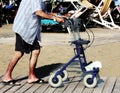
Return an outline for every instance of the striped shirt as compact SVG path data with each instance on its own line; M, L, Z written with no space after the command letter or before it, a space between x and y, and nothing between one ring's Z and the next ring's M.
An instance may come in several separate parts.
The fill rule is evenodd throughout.
M41 36L40 38L40 33L41 29L40 31L41 25L40 23L41 17L39 17L35 15L35 11L39 10L43 10L44 7L43 4L42 0L22 0L21 2L15 18L14 20L13 29L14 32L19 34L23 39L23 40L29 44L31 44L32 45L37 35L38 40L40 40Z

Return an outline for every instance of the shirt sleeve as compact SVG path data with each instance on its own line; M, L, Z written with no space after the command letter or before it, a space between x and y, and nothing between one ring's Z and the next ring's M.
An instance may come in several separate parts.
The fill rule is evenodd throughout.
M31 9L32 13L34 13L38 10L42 10L42 0L31 0Z

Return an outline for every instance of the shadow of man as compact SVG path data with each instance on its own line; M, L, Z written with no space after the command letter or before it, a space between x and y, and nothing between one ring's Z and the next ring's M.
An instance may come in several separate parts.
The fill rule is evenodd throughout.
M57 64L44 65L46 66L39 67L35 69L35 73L36 75L39 79L42 78L49 76L51 72L52 72L60 68L63 64L61 63L55 63ZM24 76L26 77L22 77L16 80L19 81L24 80L28 78L28 76Z

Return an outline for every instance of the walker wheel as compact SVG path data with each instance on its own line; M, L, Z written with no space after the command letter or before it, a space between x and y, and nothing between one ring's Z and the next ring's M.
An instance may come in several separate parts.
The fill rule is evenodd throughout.
M64 70L61 74L60 76L62 77L62 81L63 81L67 80L68 76L68 74L66 70Z
M91 88L95 87L97 84L97 78L95 76L93 80L92 79L92 74L86 74L83 79L83 82L86 87Z
M50 76L49 80L49 84L53 87L58 87L62 85L62 77L59 75L57 75L56 79L54 76L56 75L54 74Z

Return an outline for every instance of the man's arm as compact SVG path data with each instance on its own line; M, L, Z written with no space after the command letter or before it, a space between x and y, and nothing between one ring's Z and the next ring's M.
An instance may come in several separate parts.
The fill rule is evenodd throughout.
M38 10L34 13L38 16L42 16L41 17L49 19L53 19L55 21L60 22L64 22L64 21L63 17L57 16L56 16L52 14L45 13L45 12L41 10Z

